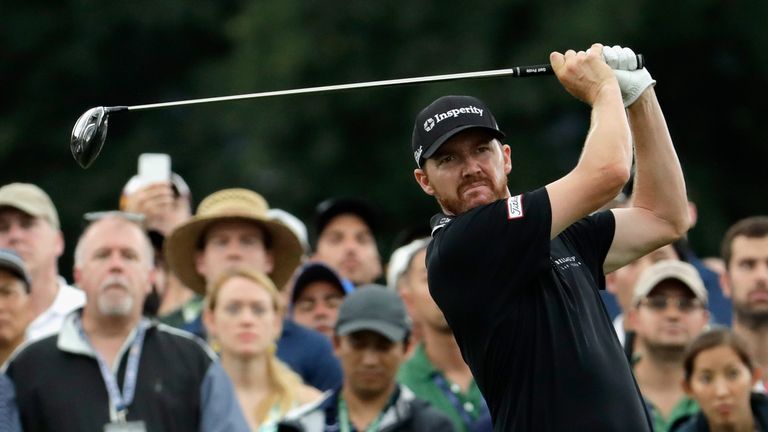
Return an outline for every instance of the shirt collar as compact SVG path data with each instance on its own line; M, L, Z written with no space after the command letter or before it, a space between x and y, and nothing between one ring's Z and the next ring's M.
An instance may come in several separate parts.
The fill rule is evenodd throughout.
M67 315L64 320L57 341L57 347L62 351L86 356L95 358L96 354L89 342L83 338L76 322L82 315L82 309L78 309ZM110 365L113 369L117 368L124 354L129 348L137 332L138 324L145 322L147 326L152 322L143 316L138 323L131 331L123 343L119 351L114 365Z

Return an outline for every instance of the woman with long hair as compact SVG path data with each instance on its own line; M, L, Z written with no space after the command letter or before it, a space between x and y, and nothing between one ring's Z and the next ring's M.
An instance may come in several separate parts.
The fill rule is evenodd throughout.
M701 412L679 426L671 429L677 432L712 431L726 431L741 432L768 431L768 399L764 394L752 393L752 389L760 377L760 370L755 366L748 348L743 340L726 328L717 328L704 333L694 340L688 348L684 361L684 390L700 404Z
M275 356L275 347L281 331L283 315L279 292L266 274L245 269L233 269L222 274L209 286L203 318L210 337L220 354L222 365L232 379L240 404L253 431L267 432L276 430L276 423L291 409L319 398L321 394L318 390L304 384L299 376Z

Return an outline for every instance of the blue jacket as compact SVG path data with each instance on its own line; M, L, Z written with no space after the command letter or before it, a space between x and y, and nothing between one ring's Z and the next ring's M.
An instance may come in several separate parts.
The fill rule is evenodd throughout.
M323 391L330 390L341 386L342 378L342 371L338 360L334 355L332 346L329 340L325 335L297 324L288 318L283 321L283 330L277 345L277 357L287 364L294 371L301 376L305 383Z
M0 374L0 432L20 432L22 431L20 423L18 410L15 401L15 393L13 384L5 374Z

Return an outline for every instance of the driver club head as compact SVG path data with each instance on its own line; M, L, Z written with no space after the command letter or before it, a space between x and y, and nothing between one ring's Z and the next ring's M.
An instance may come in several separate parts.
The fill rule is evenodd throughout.
M109 110L102 106L89 109L79 117L75 124L71 134L70 147L73 156L79 165L83 168L88 168L98 156L105 142L107 130Z

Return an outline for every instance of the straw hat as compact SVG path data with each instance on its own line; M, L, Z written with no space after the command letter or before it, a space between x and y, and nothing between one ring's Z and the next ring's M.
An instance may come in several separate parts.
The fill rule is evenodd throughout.
M202 236L211 225L220 221L234 219L252 221L263 229L267 234L274 263L273 271L269 275L277 287L282 288L290 279L294 270L299 266L302 248L297 236L285 225L268 217L268 204L262 196L250 190L236 188L218 191L205 198L199 205L195 216L177 227L165 241L164 251L166 260L172 270L185 285L200 295L206 295L206 280L196 271L195 258Z

